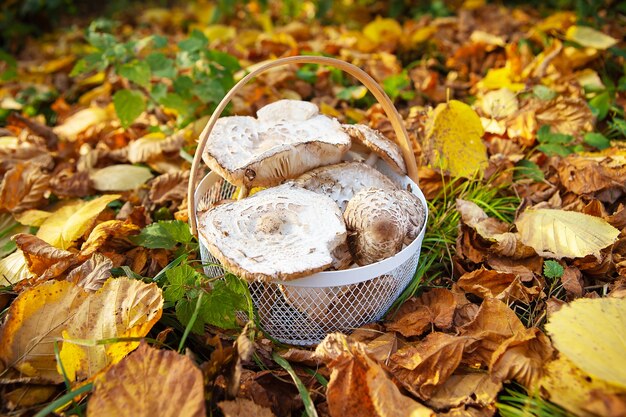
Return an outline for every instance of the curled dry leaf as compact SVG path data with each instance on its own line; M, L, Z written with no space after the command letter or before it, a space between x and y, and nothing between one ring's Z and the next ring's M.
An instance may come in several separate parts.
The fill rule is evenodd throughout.
M506 302L517 301L528 303L539 295L542 290L537 286L527 287L522 284L520 277L515 274L495 271L482 268L465 274L461 276L457 282L458 287L464 291L478 296L482 298L495 298L500 299Z
M407 300L400 308L391 321L386 324L387 329L401 333L404 337L418 336L428 329L434 326L440 329L446 329L451 326L457 302L452 293L448 289L434 288L424 293L418 297Z
M330 382L327 387L327 400L331 416L342 416L361 415L387 417L401 416L422 417L434 417L435 413L430 409L403 395L387 375L381 366L367 356L364 345L350 340L340 333L334 333L327 336L316 348L316 354L331 370Z
M172 202L181 203L186 196L187 192L190 171L179 171L181 172L166 173L155 178L150 184L149 199L155 204L162 204Z
M91 257L80 266L72 270L67 276L67 280L88 291L94 292L100 289L106 281L107 279L111 277L110 269L113 268L113 261L100 253L94 253Z
M246 417L250 416L263 417L275 417L275 414L268 408L258 405L253 401L243 398L235 398L234 400L228 401L223 401L218 403L218 406L224 415L224 417Z
M471 341L466 337L460 337L434 331L419 342L405 346L390 357L390 369L394 375L408 391L422 399L428 399L439 385L443 384L456 369L461 362L464 348Z
M564 258L579 258L589 255L600 256L600 250L615 242L620 232L604 220L593 216L571 211L547 209L527 209L515 222L522 242L531 247L541 256L559 259Z
M168 152L174 152L179 151L185 141L185 137L189 135L188 131L184 130L177 133L169 137L165 137L162 133L151 133L132 142L128 146L128 161L133 164L147 162L156 157Z
M60 340L60 359L70 381L80 381L93 377L103 368L117 362L137 347L138 342L116 342L104 345L80 344L69 339L93 341L116 338L145 336L161 316L163 303L161 291L154 283L149 284L125 278L108 279L101 289L94 293L88 292L68 281L47 282L28 289L21 293L10 306L6 320L0 330L0 338L4 341L0 346L0 362L16 372L3 376L4 380L26 377L33 380L59 383L63 382L63 377L58 369L54 351L54 342Z
M487 154L485 145L481 140L483 133L482 125L479 117L467 104L451 99L448 103L439 104L427 121L424 151L431 165L435 168L439 168L443 171L448 171L452 177L472 177L477 173L482 174L487 165Z
M98 250L100 250L105 243L110 240L116 238L116 239L123 238L136 234L140 231L140 227L132 223L126 221L116 220L110 220L98 224L91 232L81 247L81 256L85 257L90 255Z
M546 328L556 348L579 368L590 376L626 390L626 357L624 353L623 331L626 327L626 299L614 298L600 298L598 299L578 299L564 306L550 317ZM597 321L601 319L601 326Z
M99 191L129 191L138 188L152 178L153 176L149 168L133 165L122 164L118 165L113 165L94 171L89 175L93 188Z
M0 285L9 286L17 283L28 278L33 277L33 274L28 269L24 255L21 250L18 250L0 260Z
M571 155L561 160L557 166L559 180L565 189L578 195L591 195L604 202L613 203L626 192L626 153L611 148L610 152L594 153L579 155Z
M452 375L440 386L437 388L430 399L428 399L427 404L437 410L448 410L452 408L469 407L482 409L486 408L489 411L495 411L495 403L498 393L502 387L502 383L494 381L488 373L474 372L460 372Z
M76 261L76 255L71 252L53 247L41 239L29 234L16 234L13 238L25 257L28 269L34 274L38 276L46 275L46 277L51 278L58 276L64 272L72 263Z
M571 98L559 96L556 99L548 101L541 101L540 106L535 115L538 125L549 125L552 131L570 135L579 138L587 132L591 132L594 128L595 119L586 101L582 98Z
M202 417L206 416L204 393L204 383L202 373L194 364L189 357L181 355L173 351L160 350L149 347L146 343L142 343L137 350L108 369L94 384L94 391L87 404L87 417L123 415L139 417L176 417L180 416L193 417Z
M91 107L79 111L64 120L62 124L55 127L53 131L60 139L68 141L76 141L77 139L82 133L91 128L97 128L101 125L113 119L113 115L109 110L96 107Z
M45 200L45 194L48 190L50 176L44 173L40 166L27 162L19 163L5 174L0 185L0 209L4 209L11 212L18 212L37 207Z

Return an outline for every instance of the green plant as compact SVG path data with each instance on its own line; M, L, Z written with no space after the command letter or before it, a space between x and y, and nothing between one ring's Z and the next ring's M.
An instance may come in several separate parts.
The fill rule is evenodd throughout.
M574 417L572 414L557 405L550 402L542 398L536 394L529 395L522 387L517 385L513 388L506 388L504 393L499 396L496 406L502 417Z

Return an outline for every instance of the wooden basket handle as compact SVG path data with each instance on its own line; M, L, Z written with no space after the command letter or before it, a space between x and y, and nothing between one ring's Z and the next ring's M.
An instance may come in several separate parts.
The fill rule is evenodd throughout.
M224 97L216 108L200 136L191 167L188 190L188 215L192 233L197 236L197 227L195 193L196 184L203 151L211 131L224 110L233 98L249 80L270 69L280 66L292 64L317 64L331 66L342 70L353 76L365 86L382 106L393 127L407 167L408 176L418 185L417 165L409 137L401 117L392 102L381 87L372 77L357 66L338 59L319 56L293 56L269 61L258 66L239 81Z

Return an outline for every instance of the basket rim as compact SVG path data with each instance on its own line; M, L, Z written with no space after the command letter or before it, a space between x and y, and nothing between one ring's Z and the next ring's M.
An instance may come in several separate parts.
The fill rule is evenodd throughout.
M418 185L407 176L403 176L404 186L410 185L411 191L423 203L425 210L425 221L418 235L413 241L394 256L372 264L338 271L323 271L304 277L288 281L274 280L268 282L274 284L297 287L308 287L313 288L332 287L355 284L371 280L388 273L404 263L416 252L421 250L429 215L428 205L425 197ZM208 172L197 185L195 192L195 203L194 212L197 218L197 205L201 198L216 181L222 179L216 172ZM199 242L206 247L202 234L198 233Z

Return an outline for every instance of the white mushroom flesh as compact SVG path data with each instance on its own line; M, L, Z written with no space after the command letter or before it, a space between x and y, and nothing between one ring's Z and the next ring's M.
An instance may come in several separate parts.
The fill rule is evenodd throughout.
M351 124L343 124L342 127L350 136L354 140L366 146L373 154L369 156L378 155L389 164L394 170L400 174L406 174L406 167L401 150L397 144L383 135L382 133L365 125L359 124L349 125Z
M290 280L321 271L335 265L347 264L349 260L336 258L337 254L344 258L350 254L341 248L346 245L346 228L339 208L330 198L299 187L292 183L282 185L261 191L248 198L218 206L202 214L199 219L199 231L212 255L216 258L229 270L247 280Z
M202 157L209 167L235 185L252 187L276 185L286 179L294 178L315 167L339 162L350 146L350 138L341 128L339 122L319 113L317 106L312 103L293 100L282 100L264 107L258 113L258 119L246 116L225 117L218 120L211 133Z
M344 214L344 218L349 232L348 240L356 263L362 266L377 262L393 256L401 250L404 244L410 243L417 235L423 225L424 210L417 209L413 205L422 203L417 199L412 199L405 190L395 190L391 191L371 188L358 192L347 204ZM420 213L423 219L412 218ZM416 224L422 225L415 231Z
M343 211L348 203L355 194L364 189L371 188L375 188L389 190L393 190L397 189L396 185L387 177L375 169L361 162L346 162L338 164L317 168L302 175L295 180L296 184L309 190L324 194L333 199Z

